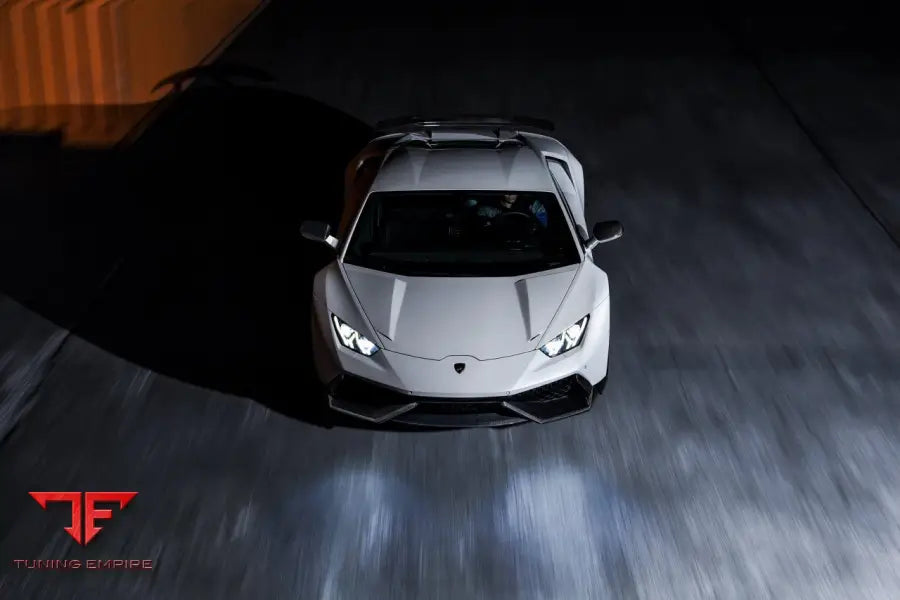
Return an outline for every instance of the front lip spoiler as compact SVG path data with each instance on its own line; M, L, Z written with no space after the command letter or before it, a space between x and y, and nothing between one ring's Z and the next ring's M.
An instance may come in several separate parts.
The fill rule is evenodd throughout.
M335 411L371 422L371 423L382 424L416 408L419 403L413 402L408 404L395 406L380 410L366 410L354 409L350 407L348 402L336 399L331 393L328 394L329 406Z
M581 376L570 376L512 396L480 398L442 398L417 396L382 386L378 383L347 375L340 375L328 385L328 402L331 409L344 414L376 424L396 421L404 424L445 427L493 426L515 424L529 421L541 424L576 415L591 409L595 393L602 393L607 381L606 377L594 386ZM570 379L574 380L563 397L546 400L534 399L534 393L563 383ZM392 400L384 403L365 402L369 392L380 392ZM359 386L355 393L343 394L340 390L346 385Z

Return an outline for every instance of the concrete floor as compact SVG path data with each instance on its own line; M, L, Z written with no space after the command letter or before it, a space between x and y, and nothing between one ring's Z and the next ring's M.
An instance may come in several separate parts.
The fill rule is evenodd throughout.
M4 271L0 286L0 420L9 434L0 447L0 598L641 598L898 598L900 587L900 253L890 236L898 234L897 105L900 88L894 66L864 54L766 52L755 66L723 30L706 23L668 34L612 21L595 31L575 22L508 18L476 24L461 18L425 34L390 15L343 22L276 3L238 40L225 57L265 67L279 79L278 87L326 105L315 140L275 132L287 185L247 180L243 205L222 219L260 213L270 193L307 214L328 201L314 181L323 144L342 157L357 147L330 148L329 123L337 137L356 126L327 111L335 109L366 123L401 113L516 112L548 117L585 166L590 220L620 219L627 235L595 254L611 279L613 332L610 384L589 414L543 426L435 432L377 431L340 424L325 428L307 409L308 387L292 384L299 318L285 298L302 297L309 285L293 281L312 250L292 239L294 208L258 220L284 228L221 239L212 227L195 236L195 190L189 182L158 205L133 208L122 198L159 184L148 157L116 182L124 193L102 210L124 220L125 236L85 223L86 237L100 240L69 268L46 259L39 274ZM80 548L64 533L65 510L41 512L28 490L138 490L138 497L90 546ZM156 558L152 573L16 571L13 558ZM160 153L164 137L187 156L196 141L164 119L139 152ZM38 290L74 271L94 274L61 299ZM338 182L342 164L336 157L327 176Z

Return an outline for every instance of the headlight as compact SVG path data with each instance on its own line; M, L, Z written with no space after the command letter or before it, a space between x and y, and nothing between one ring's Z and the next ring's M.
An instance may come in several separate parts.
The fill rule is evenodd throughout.
M338 338L343 346L366 356L371 356L377 352L379 348L372 342L360 334L355 330L336 316L332 314L332 322Z
M547 356L552 358L568 351L578 346L583 338L589 318L588 314L557 336L539 348Z

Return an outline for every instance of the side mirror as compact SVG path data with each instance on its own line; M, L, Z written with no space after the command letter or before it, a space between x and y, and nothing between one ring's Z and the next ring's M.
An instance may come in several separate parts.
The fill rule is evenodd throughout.
M606 243L622 237L624 233L624 229L621 223L617 221L603 221L595 224L593 231L593 239L588 243L587 250L590 251L599 244Z
M336 248L338 244L338 239L331 235L331 226L327 223L316 221L306 221L302 223L300 230L302 236L309 240L326 244L332 248Z

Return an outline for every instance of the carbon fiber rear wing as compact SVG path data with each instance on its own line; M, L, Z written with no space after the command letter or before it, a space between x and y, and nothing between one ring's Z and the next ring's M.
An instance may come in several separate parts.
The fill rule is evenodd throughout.
M378 122L375 127L376 132L380 134L427 132L435 129L450 128L483 128L495 130L502 129L506 130L529 129L540 130L549 132L554 130L554 124L549 120L524 116L505 117L481 115L460 115L456 116L438 118L414 116L407 116L389 119Z

